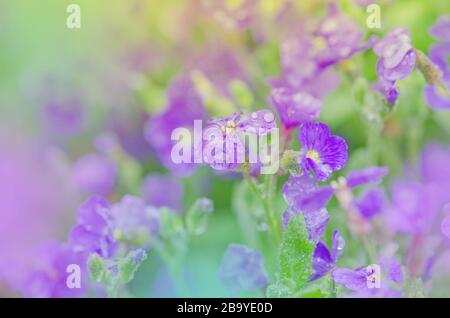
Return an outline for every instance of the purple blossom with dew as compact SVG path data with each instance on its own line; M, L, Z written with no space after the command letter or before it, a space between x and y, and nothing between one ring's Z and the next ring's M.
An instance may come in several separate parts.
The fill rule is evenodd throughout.
M363 217L367 219L371 219L375 216L381 213L386 205L386 200L384 192L380 189L376 188L377 189L371 189L366 191L356 200L355 204L358 210Z
M282 219L282 223L283 227L286 227L293 216L301 211L303 215L310 240L317 242L324 232L329 219L329 215L326 209L322 207L306 211L301 209L297 203L302 198L317 190L317 185L315 180L311 176L305 175L300 176L290 176L289 178L283 187L282 192L286 202L288 203L288 207L284 213Z
M402 294L398 287L399 284L403 283L403 275L401 265L396 259L391 257L392 258L383 258L379 260L380 265L374 266L373 265L354 269L339 268L332 270L332 278L336 283L344 286L348 289L352 291L351 297L392 297L396 298L401 297Z
M205 111L203 107L203 103L200 96L196 91L191 79L187 76L180 76L171 82L167 92L168 102L165 111L149 119L145 126L144 133L147 142L152 146L163 165L177 175L189 175L195 170L196 166L188 163L176 164L172 161L171 153L174 142L170 139L174 129L182 127L189 128L193 127L194 120L202 120L205 115Z
M342 253L346 243L344 239L336 229L333 233L331 251L327 248L326 244L321 241L318 242L314 251L312 262L312 266L314 273L310 278L311 281L315 280L323 276L335 268L337 260L339 259Z
M323 123L305 123L300 127L299 138L302 146L300 163L304 173L310 173L312 172L319 181L324 181L331 177L333 171L340 170L344 167L347 162L348 156L348 149L346 141L342 137L331 135L329 127Z
M111 160L103 155L92 153L94 154L88 154L77 160L74 164L72 172L75 183L81 191L92 194L107 195L111 193L115 184L117 173L117 169L115 163Z
M220 279L224 287L228 290L235 293L249 291L253 291L265 288L269 282L269 278L264 266L264 261L263 257L259 252L242 245L236 244L230 244L224 254L220 268Z
M181 212L183 207L183 195L184 191L181 182L174 177L169 175L155 174L149 174L144 180L141 189L144 199L148 204L157 208L166 207L177 212Z
M388 33L383 39L379 41L373 46L373 50L376 55L380 57L376 67L376 71L379 78L376 88L382 93L389 104L394 104L398 97L399 92L395 85L398 80L401 80L410 75L414 68L416 60L416 54L414 48L412 47L410 34L408 30L403 28L395 28Z
M114 230L114 236L122 240L129 241L133 243L146 244L148 238L158 235L159 231L159 219L160 221L159 211L155 208L146 204L143 199L129 195L125 195L121 200L121 201L111 206L110 210L112 226Z
M446 16L444 17L440 17L434 26L430 30L430 32L434 37L442 42L433 46L429 50L429 57L431 61L442 73L441 82L437 85L429 85L424 90L425 101L433 108L439 110L439 109L446 110L450 109L450 69L448 65L448 58L450 55L450 41L448 33L450 17Z
M81 205L77 213L77 225L73 227L69 235L69 243L75 252L80 252L89 254L96 253L104 257L108 257L113 256L117 246L116 240L114 239L110 222L110 209L109 204L105 198L94 196L89 199Z
M316 98L309 93L297 92L287 88L274 88L271 93L271 98L272 104L279 114L282 124L287 129L294 128L302 123L312 121L319 118L322 107L322 103L321 100Z
M241 112L237 113L225 118L210 120L208 125L204 130L203 158L213 169L220 170L232 170L237 168L245 161L247 152L243 134L250 134L260 136L270 134L277 126L274 114L268 110L260 110L251 113L248 117L244 116Z

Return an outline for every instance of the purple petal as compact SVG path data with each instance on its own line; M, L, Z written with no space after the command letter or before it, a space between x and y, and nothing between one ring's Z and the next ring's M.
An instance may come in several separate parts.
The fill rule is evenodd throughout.
M379 183L382 179L390 170L386 167L368 167L361 170L353 171L348 174L347 179L347 184L350 188L354 188L369 183Z
M318 242L315 249L312 260L312 266L314 273L310 278L311 281L315 280L323 276L331 270L335 265L335 263L330 254L329 250L323 242Z
M343 238L338 230L333 231L332 245L331 256L335 264L340 257L345 247L346 243L345 239Z
M300 210L308 212L311 211L316 211L321 209L325 207L331 199L334 194L334 190L329 186L323 186L314 191L302 196L297 197L295 204Z
M395 283L402 284L403 282L403 274L402 270L401 265L394 257L388 257L380 260L380 264L382 271L386 273L389 280Z
M285 88L276 88L272 90L271 97L272 104L279 113L281 121L286 128L290 128L295 127L302 123L311 121L319 117L322 106L322 102L310 94L305 92L295 92Z
M416 55L414 50L410 50L404 57L402 61L398 65L394 67L389 69L385 67L383 59L380 59L377 64L377 74L382 77L389 81L397 81L403 79L409 75L410 75L414 68L416 59Z
M448 16L441 16L436 23L432 26L430 30L430 34L437 39L442 41L445 42L450 42L450 17Z
M73 171L74 180L79 188L83 191L94 194L105 195L109 194L113 189L115 183L117 171L114 162L104 156L96 154L90 154L81 158L74 164Z
M450 216L448 216L444 218L441 224L441 231L446 237L450 239Z
M365 268L356 269L354 270L342 268L339 268L332 271L332 277L334 281L338 284L344 285L347 288L353 291L358 291L367 289L367 272Z
M307 228L309 236L309 240L313 241L315 242L319 240L326 228L329 219L329 215L327 210L325 208L315 211L303 211L304 221L305 219L305 224Z
M106 215L109 208L109 203L104 197L94 196L89 199L80 206L77 213L77 218L78 222L89 230L93 232L100 233L104 231L103 229L107 226L107 217Z
M313 178L308 175L304 175L300 176L290 176L284 185L282 191L285 201L291 206L296 206L297 200L302 197L314 192L317 188L316 182Z
M259 135L265 135L271 133L277 126L276 120L274 115L271 111L267 110L260 110L251 113L248 118L241 122L239 126L242 131L248 133Z
M299 138L302 145L304 147L308 150L312 149L313 150L317 150L322 149L330 135L330 129L326 124L322 123L306 123L301 126L299 134Z
M435 109L440 110L446 110L450 109L450 100L449 93L447 92L441 91L444 89L434 86L427 86L424 90L424 96L426 101L429 106Z
M361 214L363 216L367 219L371 219L376 215L382 212L385 205L385 197L384 192L380 189L372 189L365 192L361 197L357 199L356 204L357 208Z
M338 170L342 169L345 165L347 161L348 157L348 147L346 141L342 138L338 136L330 136L320 151L319 156L322 163L330 166L334 170Z

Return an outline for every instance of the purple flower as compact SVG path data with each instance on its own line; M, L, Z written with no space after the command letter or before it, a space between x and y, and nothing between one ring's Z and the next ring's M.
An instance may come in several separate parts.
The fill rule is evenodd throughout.
M230 244L222 259L220 270L220 278L223 285L230 291L235 292L252 291L265 288L269 282L269 278L264 266L264 259L260 253L245 246L236 244Z
M331 135L329 127L323 123L306 123L301 126L299 134L299 138L302 145L301 165L304 173L308 173L313 172L319 181L324 181L330 177L333 171L342 169L346 164L348 157L347 143L342 137Z
M94 196L81 205L77 213L77 224L71 231L69 235L69 243L75 252L92 253L96 253L104 257L108 257L113 255L117 245L113 235L110 223L109 206L108 202L103 197Z
M446 216L443 220L441 224L441 230L442 234L444 234L449 240L450 238L450 216Z
M450 16L441 16L436 23L432 26L430 30L430 34L438 40L442 41L443 42L450 42Z
M339 268L332 270L332 279L338 284L344 285L348 289L354 292L349 296L354 297L401 297L401 292L390 286L390 283L399 284L403 283L403 276L400 263L394 258L384 258L379 261L380 265L375 264L366 267L362 267L354 269Z
M430 60L442 71L442 80L440 85L427 86L424 91L425 99L430 106L436 109L450 109L450 69L448 66L448 58L450 55L450 43L448 35L450 30L450 17L441 17L431 29L430 32L436 38L444 42L433 46L430 48L429 53Z
M285 199L288 204L288 207L283 215L282 222L283 227L286 227L293 216L301 211L303 215L310 240L316 242L320 239L325 229L329 219L329 215L326 209L319 207L318 209L302 210L300 206L296 203L304 197L317 190L317 185L314 179L310 176L306 175L300 176L290 176L289 178L283 187L282 191Z
M181 184L177 179L173 177L168 175L154 174L149 174L145 179L142 185L142 192L146 201L148 204L157 208L166 207L175 211L181 212L183 207L183 188Z
M316 246L313 256L312 262L312 266L314 273L310 278L311 282L312 281L324 276L324 275L332 270L336 265L337 260L339 259L345 246L345 242L344 238L340 235L339 231L335 230L333 234L331 252L327 247L322 241L319 241Z
M385 205L385 196L383 190L376 188L378 189L373 189L369 190L364 193L356 200L355 204L357 208L361 215L368 219L372 219L376 215L382 212Z
M267 110L261 110L251 113L249 117L244 117L242 113L236 113L228 117L210 121L204 132L203 156L204 160L214 169L219 170L233 170L240 166L245 160L247 152L243 135L245 133L251 134L259 136L271 133L276 127L276 122L275 117L271 111Z
M88 154L79 159L74 165L73 170L73 177L79 189L85 192L93 194L104 195L110 194L113 189L116 179L117 171L114 162L102 155L96 154Z
M367 49L372 44L372 40L366 44L363 43L364 33L355 22L343 13L336 4L331 3L329 6L328 15L323 18L314 34L323 38L326 44L325 48L318 53L316 58L318 61L321 67L329 66L346 59L358 52Z
M147 205L143 199L129 195L125 195L121 201L111 206L110 211L115 236L127 241L138 244L146 244L148 236L156 236L159 232L159 211L153 207Z
M326 206L338 189L338 188L327 185L326 186L322 186L302 196L298 196L295 203L298 207L300 209L304 211L316 211ZM367 168L360 170L350 172L347 177L340 186L347 187L351 189L370 183L379 183L388 172L388 167L367 167Z
M164 112L156 116L149 119L145 127L144 132L145 137L148 142L154 149L163 165L174 173L181 175L186 175L192 173L195 168L195 164L184 163L182 164L175 164L172 159L171 153L174 142L170 139L174 129L182 127L189 128L193 127L194 121L204 119L205 113L200 95L197 93L193 84L189 77L185 76L180 76L171 82L167 93L168 97L168 104Z
M45 126L50 128L52 133L69 135L73 135L82 131L84 116L82 103L81 103L80 99L74 96L70 98L54 98L45 101L44 110L44 114Z
M281 121L286 129L294 128L302 123L312 121L319 117L322 106L322 102L310 94L302 92L296 92L287 88L273 88L271 95L272 104L275 108L280 116Z
M28 270L25 274L22 284L19 288L24 297L39 298L56 298L79 297L85 297L87 292L87 276L82 274L87 272L86 264L87 259L85 254L75 252L67 245L59 243L49 243L39 249L35 257L35 261L33 267ZM69 288L67 284L68 272L67 273L68 266L73 264L79 266L81 274L81 288Z
M388 208L385 216L388 224L392 230L405 233L426 233L432 224L435 215L438 209L435 188L429 185L411 181L403 181L394 183L392 190L392 203Z
M255 9L257 5L255 0L250 0L236 1L232 2L224 0L219 0L215 1L201 1L207 11L207 16L210 16L216 19L224 27L229 30L236 30L243 29L249 26L253 19L256 13Z
M380 57L376 69L379 80L376 88L383 94L389 104L394 104L398 96L398 89L395 87L396 81L406 78L413 70L415 65L416 55L411 43L409 31L403 28L395 28L388 33L385 38L379 41L373 46L373 50L376 55Z

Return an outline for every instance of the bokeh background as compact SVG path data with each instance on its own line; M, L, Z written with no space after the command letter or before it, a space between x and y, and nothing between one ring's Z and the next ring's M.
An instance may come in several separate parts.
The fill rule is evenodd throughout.
M268 79L280 73L279 49L281 40L295 24L326 13L326 1L254 0L239 18L227 13L219 14L221 6L233 8L239 1L157 0L43 0L39 1L1 0L0 5L0 296L20 296L13 283L21 278L21 269L36 261L35 249L48 240L65 240L74 222L78 206L100 187L111 201L118 201L125 193L140 196L155 204L156 192L181 212L201 196L211 198L216 206L205 233L191 242L185 270L191 296L230 296L221 284L218 275L222 257L229 243L243 243L263 251L269 270L276 267L277 257L264 252L270 238L241 225L248 212L258 214L261 207L237 174L216 172L208 167L200 167L188 175L178 173L163 163L156 149L146 139L144 132L148 120L164 112L168 99L167 89L172 80L183 74L203 74L196 88L209 100L205 104L206 117L228 115L234 111L267 108L270 89ZM432 140L447 144L450 136L450 112L434 112L425 103L422 93L424 82L422 75L417 72L399 84L401 95L395 111L385 117L385 126L379 141L380 158L378 163L389 166L391 173L385 184L386 190L392 177L404 174L406 167L416 161L425 144ZM410 30L414 47L425 52L435 41L427 32L439 16L450 13L450 2L443 0L414 0L372 1L381 5L382 29L368 30L365 25L365 1L340 0L341 8L368 34L383 35L393 27L404 26ZM325 99L320 120L330 125L334 133L347 139L350 149L350 161L343 173L367 165L366 127L351 95L354 80L340 73L338 86ZM150 254L129 288L131 295L142 297L176 296L175 288L163 263L156 254ZM109 159L117 171L116 177L102 185L94 185L95 191L87 191L74 169L87 154ZM340 67L359 70L367 80L374 81L376 57L369 49ZM81 29L66 28L67 5L75 3L81 6ZM343 221L333 201L330 210L332 224L339 228ZM101 163L85 173L89 175L109 174ZM358 255L359 244L348 242L349 255ZM277 203L281 212L285 204L279 192ZM148 182L149 177L163 176L162 181ZM187 106L180 102L179 110L182 115ZM164 188L164 182L171 182L169 189ZM435 295L443 292L436 286ZM250 295L262 296L262 291Z

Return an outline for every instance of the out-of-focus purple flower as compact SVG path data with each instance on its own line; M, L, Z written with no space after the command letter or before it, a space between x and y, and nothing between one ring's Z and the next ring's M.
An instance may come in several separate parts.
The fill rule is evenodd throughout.
M322 106L322 101L309 94L310 93L296 92L287 88L274 88L271 93L271 98L272 104L279 114L282 123L286 129L294 128L302 123L312 121L319 117Z
M237 168L244 162L247 151L243 137L243 133L253 134L258 136L270 134L276 127L276 122L275 117L271 111L267 110L260 110L252 113L247 117L244 117L242 113L236 113L228 117L210 121L204 131L203 158L213 169L220 170L232 170Z
M201 72L214 86L222 96L230 97L230 83L234 80L239 80L244 82L248 82L248 78L245 73L243 68L236 56L231 51L221 47L214 47L203 52L194 58L193 64L190 68Z
M401 297L401 291L395 288L395 284L403 284L403 275L400 263L393 257L380 259L378 267L373 265L354 269L339 268L332 270L332 279L338 284L344 285L345 287L354 292L349 296L354 297Z
M209 16L215 19L220 23L228 30L236 30L243 29L249 26L253 19L257 11L256 12L257 0L230 1L224 0L211 1L207 1L203 0L202 3L207 11Z
M242 245L234 244L230 244L223 257L220 269L220 278L223 285L229 290L233 292L253 291L259 289L265 288L269 282L269 278L264 266L264 261L263 257L259 252Z
M314 32L316 36L321 36L325 41L326 47L317 54L317 59L321 67L329 66L346 59L358 52L367 49L372 44L371 41L367 44L363 43L364 34L357 24L340 10L336 4L332 3L329 6L328 14L319 24L318 28Z
M347 143L342 137L331 135L329 127L323 123L306 123L301 126L299 134L299 138L302 145L301 164L304 173L309 173L313 172L319 181L324 181L330 177L333 171L342 169L346 164L348 157Z
M442 73L442 80L440 85L429 85L424 90L425 101L432 107L436 109L450 109L450 69L448 65L448 58L450 55L450 42L447 42L434 45L429 50L429 58L438 68ZM435 32L439 31L443 34L447 27L440 21L445 19L440 19L436 25L437 28L432 28ZM448 19L446 19L445 25L448 24Z
M37 251L35 265L26 272L22 283L19 289L24 297L35 298L55 298L82 297L86 296L87 290L87 277L85 274L87 270L86 265L87 259L85 254L75 252L67 245L59 243L51 243L45 245ZM75 265L79 266L81 283L80 288L69 288L67 281L69 274L67 270L69 265Z
M115 183L117 171L114 162L102 155L98 154L89 154L82 157L74 164L73 171L73 178L79 189L85 192L93 194L104 195L110 194L113 189Z
M286 227L293 216L301 211L303 215L310 240L316 242L320 239L325 229L329 219L329 215L326 209L322 206L317 209L304 210L296 203L304 197L317 190L317 185L314 179L310 176L306 175L301 176L290 176L289 178L283 187L282 191L285 199L288 204L288 207L283 215L282 222L283 227Z
M142 191L144 198L148 204L157 208L165 206L177 212L181 212L183 207L183 188L179 181L173 177L168 175L154 174L149 174L145 179L142 185Z
M450 16L441 16L437 21L431 28L430 30L430 34L438 40L439 40L443 42L450 42Z
M443 220L441 224L441 231L446 237L450 239L450 216L446 216Z
M59 98L50 99L44 102L44 108L43 112L45 124L45 127L49 128L52 133L67 135L73 135L82 131L84 116L82 102L78 97L74 96L75 97Z
M302 196L298 196L296 200L296 204L298 208L304 211L316 211L326 206L338 189L327 184L326 186L322 186ZM344 186L352 189L370 183L378 184L388 172L388 167L368 167L363 169L350 172L345 180Z
M77 213L77 224L71 231L69 235L69 243L75 252L92 253L96 253L103 257L109 257L113 255L116 249L117 245L112 232L110 216L109 203L103 197L94 196L81 205Z
M146 242L141 242L141 239L145 240L148 236L154 236L158 234L159 230L159 211L155 208L146 204L144 200L130 195L125 195L121 201L111 206L110 210L111 216L111 221L115 236L124 240L133 242L138 241L143 244Z
M385 215L387 223L395 231L406 233L413 233L422 234L427 232L432 224L438 207L437 197L433 187L427 184L411 181L403 181L394 183L392 190L392 202Z
M373 47L374 53L380 57L376 69L379 81L376 87L385 97L389 104L394 104L398 96L398 89L395 87L396 81L403 79L409 75L414 68L416 59L416 54L411 44L411 38L408 30L403 28L395 28L388 33L385 38L377 42Z
M311 282L312 281L324 276L324 275L332 270L336 265L337 261L341 255L345 246L345 242L344 238L340 235L339 231L335 230L333 234L331 251L327 248L326 244L321 241L318 242L315 249L312 260L312 266L314 273L310 278Z
M361 215L368 219L372 219L376 215L382 212L382 211L385 206L385 196L383 190L376 188L378 189L371 189L362 194L356 201L355 204L357 208Z
M148 142L154 149L162 164L176 174L185 175L192 173L196 166L192 164L185 163L181 164L175 164L171 157L171 153L174 142L170 139L174 129L182 127L189 128L193 127L194 120L200 120L204 118L205 112L201 98L197 92L190 78L186 76L180 76L171 82L167 93L168 97L168 104L164 112L154 117L150 118L145 127L144 132L145 137Z
M358 187L370 183L377 184L381 182L383 178L387 175L389 171L388 167L382 167L372 166L374 167L369 167L359 170L352 171L348 174L347 178L347 185L352 188Z

